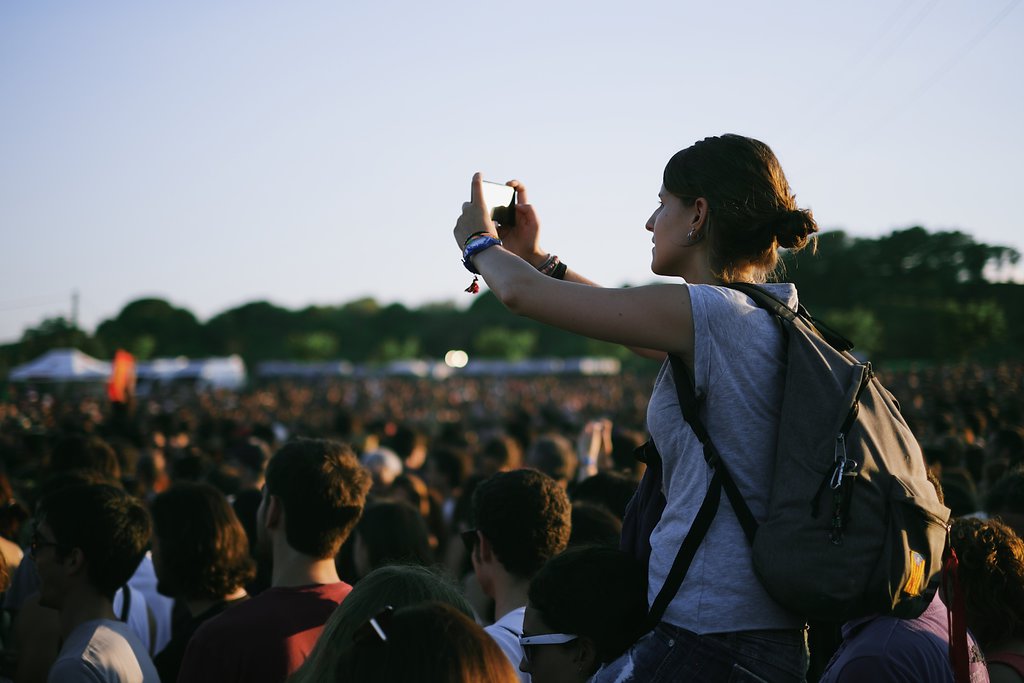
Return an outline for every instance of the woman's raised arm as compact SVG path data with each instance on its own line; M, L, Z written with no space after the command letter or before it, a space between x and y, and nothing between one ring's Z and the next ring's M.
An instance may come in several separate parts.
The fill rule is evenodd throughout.
M537 258L538 254L546 256L537 245L538 224L531 207L528 211L532 223L517 224L523 209L518 210L516 230L524 228L513 238L510 231L501 231L513 240L508 250L496 245L477 252L469 258L499 300L514 313L587 337L635 347L679 354L689 361L693 348L693 327L688 288L682 285L658 285L630 288L602 288L581 277L574 281L557 279L543 275L527 260L516 255L512 250ZM497 237L497 232L482 198L480 173L473 176L470 202L465 203L454 231L457 243L461 249L472 236L482 233ZM521 206L529 206L521 194Z

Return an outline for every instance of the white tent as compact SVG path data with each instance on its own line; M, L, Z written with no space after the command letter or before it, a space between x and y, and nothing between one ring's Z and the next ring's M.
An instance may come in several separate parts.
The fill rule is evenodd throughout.
M63 349L54 349L27 363L17 366L10 371L8 378L11 381L61 382L103 382L109 379L111 372L111 363L94 358L76 349L67 348Z
M198 384L215 388L238 389L245 385L246 377L246 369L240 355L202 359L174 358L164 358L137 363L136 374L139 380L166 382L181 380L191 380Z

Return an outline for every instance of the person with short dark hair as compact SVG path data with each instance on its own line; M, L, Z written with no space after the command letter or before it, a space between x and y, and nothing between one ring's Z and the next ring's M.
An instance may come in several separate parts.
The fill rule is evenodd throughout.
M563 435L556 433L549 433L535 439L527 451L526 460L526 466L538 470L551 477L561 485L567 488L570 482L575 478L578 462L578 457L571 442Z
M532 683L586 682L602 666L621 656L643 631L647 614L646 580L642 566L637 560L615 547L585 546L567 550L548 561L531 582L523 629L524 656L519 669L530 674Z
M268 466L262 503L257 511L260 548L272 554L272 588L202 624L188 645L178 679L184 682L280 682L297 669L312 650L326 620L352 589L339 578L333 558L360 518L371 481L350 447L339 442L317 439L297 439L284 445L273 457Z
M54 446L51 462L52 472L57 473L78 470L88 470L102 473L113 481L120 481L121 469L115 450L100 436L80 434L72 434L60 438Z
M472 547L471 555L474 570L483 592L495 601L495 623L485 628L487 632L500 646L516 668L522 657L520 642L530 580L546 561L566 548L571 530L571 507L564 489L550 477L534 470L515 470L496 474L476 486L472 500L472 517L474 528L464 533L464 538Z
M584 501L572 503L570 547L576 547L590 545L602 545L619 548L623 522L604 506L589 502Z
M40 577L40 605L58 610L63 645L48 675L48 682L99 681L114 683L157 683L159 677L145 647L127 625L116 618L113 608L114 593L132 576L145 554L150 534L150 519L142 504L117 487L104 484L70 486L44 498L39 505L36 525L30 547Z
M1024 467L1019 466L1009 470L998 480L987 494L985 502L985 511L991 517L998 518L1009 526L1020 536L1024 537Z
M187 610L188 620L176 626L170 642L153 660L163 681L176 681L188 642L201 624L249 598L243 585L255 575L255 565L250 557L245 531L222 493L209 484L182 483L157 496L151 506L154 528L152 547L153 559L160 593L179 601Z
M428 566L434 563L433 551L430 546L430 535L425 521L418 511L404 501L382 500L368 506L352 534L354 566L359 579L377 568L387 564L402 563Z

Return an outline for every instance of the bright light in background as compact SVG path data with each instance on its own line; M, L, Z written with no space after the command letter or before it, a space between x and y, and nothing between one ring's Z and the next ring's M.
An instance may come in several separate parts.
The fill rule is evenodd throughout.
M445 354L444 361L447 366L453 368L462 368L466 366L468 362L468 354L462 350L450 350Z

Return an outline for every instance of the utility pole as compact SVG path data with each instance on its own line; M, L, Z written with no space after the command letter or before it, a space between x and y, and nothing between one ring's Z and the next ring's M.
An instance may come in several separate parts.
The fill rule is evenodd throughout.
M79 306L79 293L77 288L72 290L71 311L71 320L70 320L72 328L76 329L78 328Z

